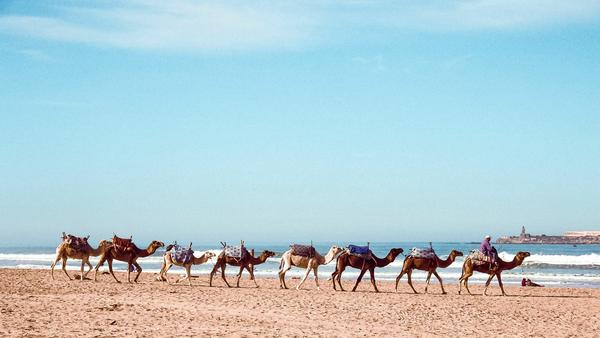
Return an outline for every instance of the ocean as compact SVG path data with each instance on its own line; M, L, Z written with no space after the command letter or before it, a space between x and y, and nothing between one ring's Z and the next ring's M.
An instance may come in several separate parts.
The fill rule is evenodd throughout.
M503 282L508 285L520 285L521 278L528 278L537 283L550 287L575 287L600 288L600 245L551 245L495 244L500 256L503 260L511 260L517 251L527 251L531 253L522 266L503 272ZM0 268L9 269L49 269L55 255L55 247L26 247L4 248L0 247ZM289 244L275 243L246 243L247 248L254 248L257 256L264 248L276 252L277 256L268 259L266 263L255 267L255 276L277 278L281 254L289 248ZM471 250L479 247L479 243L467 243L433 242L432 247L443 260L453 248L466 254ZM404 242L400 243L371 243L370 247L377 256L384 257L392 247L401 247L407 252L413 247L429 247L429 243L415 242ZM377 280L395 280L401 269L404 258L401 254L396 260L386 267L375 270ZM446 284L458 283L464 258L459 256L456 261L446 269L439 269L438 272ZM159 271L164 251L161 249L152 256L138 259L145 273L155 273ZM328 284L327 280L335 268L335 260L329 264L319 267L319 277L323 286ZM208 274L215 263L214 259L208 263L193 267L192 274ZM220 244L214 245L193 245L198 257L203 251L210 250L218 254L220 250ZM349 243L313 243L318 251L324 255L332 244L344 246ZM344 279L355 279L358 275L358 269L347 268L343 275ZM286 278L303 276L304 269L294 268L287 273ZM413 280L417 282L425 281L426 273L415 269ZM486 275L476 273L470 280L471 283L484 283ZM71 271L79 270L80 261L70 259L67 269ZM126 271L126 264L115 261L114 268L119 271ZM178 274L185 273L182 268L174 266L169 273ZM235 267L227 267L227 275L233 275L239 270ZM400 287L407 287L407 280L404 275ZM312 273L306 283L314 285ZM59 276L62 274L59 261L56 268ZM91 257L92 266L98 262L97 257ZM368 282L368 272L362 282ZM437 280L432 276L432 284L437 284ZM106 263L101 270L108 270ZM360 246L367 243L352 243ZM294 281L287 286L294 286Z

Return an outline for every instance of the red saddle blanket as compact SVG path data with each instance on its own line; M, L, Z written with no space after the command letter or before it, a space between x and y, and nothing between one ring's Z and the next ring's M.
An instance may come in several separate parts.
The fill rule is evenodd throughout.
M123 252L129 251L133 251L133 250L135 246L131 238L127 239L114 236L112 240L113 247L118 251Z
M290 246L292 250L292 254L295 255L305 257L315 257L316 253L316 251L314 247L309 245L292 244Z

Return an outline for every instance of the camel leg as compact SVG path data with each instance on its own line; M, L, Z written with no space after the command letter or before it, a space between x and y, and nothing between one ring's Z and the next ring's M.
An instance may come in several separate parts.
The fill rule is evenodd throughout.
M336 270L332 273L331 278L331 279L333 283L333 288L336 292L337 291L336 286L335 279L336 281L337 275L337 270Z
M237 276L236 287L240 288L239 287L239 283L244 269L244 266L242 265L240 265L240 270Z
M69 280L73 280L72 279L68 273L66 269L66 266L67 258L65 255L62 259L62 269L69 279Z
M61 258L60 253L56 258L54 262L52 263L51 268L51 274L52 280L55 280L54 275L54 269L56 264Z
M256 288L259 288L259 285L258 285L254 276L254 267L253 265L249 265L245 267L247 271L248 271L250 275L250 279L254 282Z
M487 290L494 276L494 274L491 274L488 278L485 285L484 292L484 293L482 294L487 295Z
M221 276L224 281L228 287L231 287L227 281L226 279L225 272L226 263L224 261L223 264L221 266Z
M97 277L99 269L104 263L106 259L105 260L105 256L101 256L101 257L95 268L94 280L95 282L97 281Z
M133 261L132 264L136 267L137 273L134 279L134 282L137 283L138 281L139 276L140 276L142 271L142 267L136 262L138 261Z
M80 273L81 272L80 280L83 281L84 279L84 273L85 259L82 258Z
M315 281L317 290L321 290L319 285L318 276L318 266L316 266L313 270L315 277Z
M497 273L496 274L497 278L499 286L500 286L502 292L502 296L506 296L507 295L504 290L503 285L501 278L501 274L499 272Z
M217 262L211 271L209 275L209 287L212 287L212 283L213 277L216 272L216 271L218 268L219 263Z
M412 281L412 270L408 270L407 273L407 275L408 283L411 288L415 294L419 294L418 293L414 287Z
M362 269L353 288L352 291L353 292L355 291L358 285L362 279L364 275L367 270L366 269Z
M434 270L433 273L436 277L439 280L442 291L442 294L447 294L445 290L444 291L443 283L441 278L437 272L438 271Z
M430 283L430 279L432 274L432 271L429 271L426 279L426 284L424 292L426 295L428 287Z
M112 265L112 261L113 263L112 259L108 259L108 263L109 271L117 283L121 283L116 277L113 270Z
M181 278L177 279L176 283L178 283L183 280L186 279L188 280L188 283L190 287L192 286L191 281L191 264L190 265L186 265L182 266L184 267L186 272L186 276L183 278Z
M86 263L89 267L88 271L86 272L84 277L88 277L87 276L91 271L93 268L93 267L89 261L89 257L86 261Z
M285 282L285 273L291 269L291 264L288 264L288 262L286 260L283 264L282 268L279 272L280 284L280 288L285 289L287 289L287 286Z
M169 284L170 284L169 282L167 273L172 266L172 263L164 261L164 266L161 271L161 275L160 277L162 281L166 281L168 285Z
M374 275L375 271L375 267L373 267L369 269L371 282L376 292L378 293L379 291L377 287L376 282Z
M312 268L308 266L303 277L299 284L296 286L296 290L300 290L301 287L303 283L304 283L308 276Z
M395 290L397 293L398 289L399 282L402 277L406 272L405 270L402 270L396 279Z
M340 271L338 271L336 278L336 280L339 286L341 291L346 291L343 288L341 281L342 274L345 269L345 265L344 267L342 267Z

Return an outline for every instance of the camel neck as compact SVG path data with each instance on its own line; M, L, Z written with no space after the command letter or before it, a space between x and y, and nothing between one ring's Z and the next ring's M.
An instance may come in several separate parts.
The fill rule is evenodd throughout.
M441 268L445 268L452 264L452 263L455 259L455 256L451 253L445 260L441 260L436 254L437 265Z
M498 258L500 267L504 270L509 270L521 265L522 261L518 256L515 256L512 261L508 262L499 259Z
M384 267L388 265L392 262L393 262L396 257L391 250L383 259L376 257L378 256L373 255L373 257L376 262L377 267Z
M142 249L136 248L136 253L138 257L146 257L152 255L156 250L156 248L153 248L150 244L146 249Z

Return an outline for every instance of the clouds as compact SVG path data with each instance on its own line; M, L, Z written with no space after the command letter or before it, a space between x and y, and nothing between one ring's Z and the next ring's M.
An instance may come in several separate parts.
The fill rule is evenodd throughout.
M216 3L180 1L161 2L157 1L142 2L130 1L125 4L109 8L92 8L70 7L59 9L55 16L5 15L0 17L0 30L16 35L51 40L130 49L143 49L173 51L230 51L272 48L292 48L303 43L311 36L311 20L301 15L290 15L294 12L278 5L266 6L256 5L250 6L242 2L220 2Z
M131 0L102 6L69 5L61 7L46 3L48 9L40 13L10 14L0 15L0 31L7 35L107 47L175 52L237 52L242 51L295 49L339 39L352 39L358 36L348 36L348 31L358 32L362 29L374 27L384 31L408 29L418 31L445 32L542 28L555 25L585 22L598 19L600 15L600 0L559 1L555 0L483 0L447 1L435 0L414 2L410 1L391 2L385 1L299 1L295 2L277 1L241 1L199 2L183 0L165 1L145 1Z

